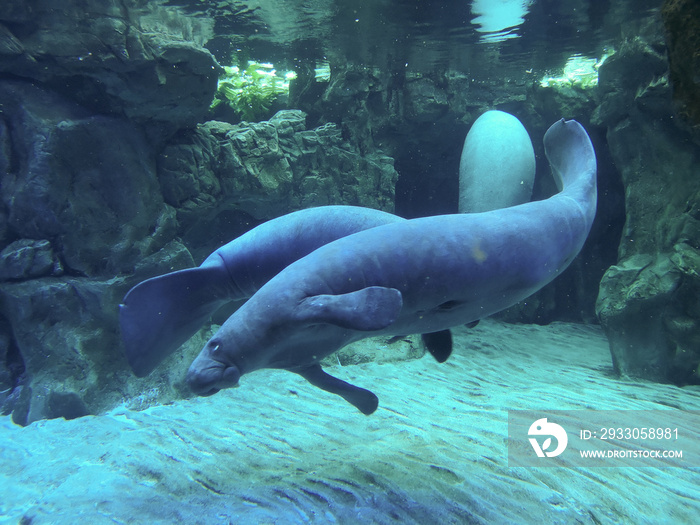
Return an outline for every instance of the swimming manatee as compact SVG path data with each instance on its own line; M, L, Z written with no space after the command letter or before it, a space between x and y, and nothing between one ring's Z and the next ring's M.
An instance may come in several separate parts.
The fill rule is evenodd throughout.
M247 299L282 269L323 245L347 235L370 228L405 220L395 215L368 208L349 206L325 206L294 212L264 223L213 252L199 267L181 270L149 279L135 286L126 294L120 307L120 323L125 354L132 369L138 377L145 377L163 360L194 334L218 308L229 302Z
M341 396L365 414L373 413L379 402L373 393L333 377L322 370L318 362L347 344L374 335L439 334L452 327L476 321L510 306L532 294L557 277L579 253L589 233L596 210L596 158L590 139L579 122L561 120L552 125L544 136L545 151L555 178L564 190L548 199L482 213L446 215L393 222L354 233L325 244L279 271L224 323L190 366L186 380L195 393L206 396L236 385L242 375L265 368L278 368L298 373L316 387ZM431 338L441 341L445 338L438 335Z

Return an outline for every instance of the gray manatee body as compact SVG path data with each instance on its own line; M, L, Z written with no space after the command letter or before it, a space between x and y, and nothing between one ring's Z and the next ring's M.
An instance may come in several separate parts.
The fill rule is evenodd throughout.
M531 141L525 128L515 116L501 111L491 110L481 115L473 124L465 140L460 162L459 177L459 213L484 212L508 207L528 202L531 197L536 168L535 156Z
M350 206L327 206L298 211L264 223L213 252L199 267L177 271L143 281L128 292L120 306L120 324L126 357L134 373L140 377L146 376L163 360L194 334L218 308L229 302L247 299L286 266L330 242L353 233L378 226L406 220L392 214L373 209Z
M596 157L589 138L580 123L562 120L554 124L544 136L545 150L555 177L561 179L564 190L549 199L483 213L448 215L416 219L384 225L344 237L323 246L285 268L258 291L221 326L189 368L187 380L191 388L201 395L210 395L223 388L235 386L241 375L263 368L280 368L298 373L318 387L343 397L367 415L377 409L377 396L324 373L318 361L352 341L379 334L442 333L451 327L475 321L501 310L531 295L559 275L580 251L592 225L596 207Z

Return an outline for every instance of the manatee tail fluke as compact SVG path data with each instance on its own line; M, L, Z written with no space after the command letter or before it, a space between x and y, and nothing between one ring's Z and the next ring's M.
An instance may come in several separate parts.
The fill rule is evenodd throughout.
M207 319L223 304L229 300L222 295L221 282L227 278L225 267L209 266L182 270L149 279L132 288L126 295L120 307L120 324L126 357L136 376L145 377L162 361L199 330Z
M588 135L582 125L573 119L568 121L561 119L552 125L544 135L544 142L545 152L550 164L560 191L579 180L586 179L584 176L596 171L596 158L593 146ZM587 177L595 182L595 177Z

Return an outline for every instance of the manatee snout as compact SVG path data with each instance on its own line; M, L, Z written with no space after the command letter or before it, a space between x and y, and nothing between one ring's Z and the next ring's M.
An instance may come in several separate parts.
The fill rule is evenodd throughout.
M207 354L206 349L195 360L190 367L186 376L186 381L192 391L198 395L205 396L213 395L222 389L233 387L237 385L240 377L240 372L235 365L230 365L212 358Z

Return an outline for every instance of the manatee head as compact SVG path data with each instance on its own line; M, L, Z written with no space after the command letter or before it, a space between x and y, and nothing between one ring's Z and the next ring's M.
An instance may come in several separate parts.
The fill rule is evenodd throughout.
M274 279L259 291L227 319L205 346L188 370L186 381L194 393L205 396L237 385L241 375L263 368L283 369L298 372L318 364L320 360L343 346L352 338L354 333L381 330L395 321L402 306L401 293L396 289L373 286L343 294L331 295L321 294L304 297L285 281L281 281L279 287L273 287Z
M238 367L234 364L223 354L221 342L216 338L212 338L191 365L186 376L186 381L193 392L201 396L213 395L222 389L237 386L241 374Z

